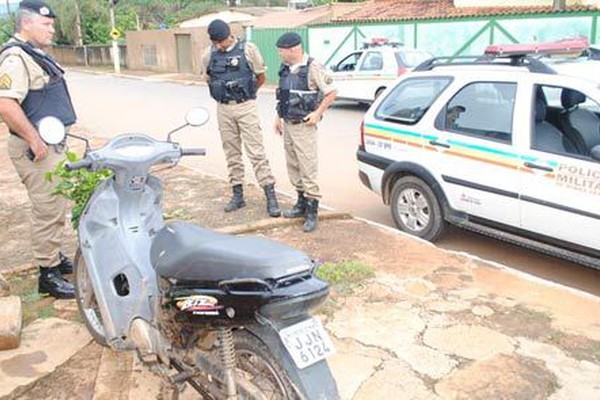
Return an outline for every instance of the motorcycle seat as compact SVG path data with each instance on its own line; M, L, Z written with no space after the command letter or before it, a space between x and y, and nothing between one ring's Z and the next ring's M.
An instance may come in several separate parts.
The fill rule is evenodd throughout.
M307 255L289 246L270 240L254 236L234 236L217 232L184 222L174 222L167 225L155 234L150 251L150 261L159 276L166 278L172 278L182 281L210 281L219 282L234 279L250 279L275 280L298 273L302 268L306 269L313 264Z

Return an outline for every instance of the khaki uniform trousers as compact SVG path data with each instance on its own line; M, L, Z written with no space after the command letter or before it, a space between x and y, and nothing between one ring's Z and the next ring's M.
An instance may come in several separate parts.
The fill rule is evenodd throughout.
M31 242L35 264L41 267L51 267L59 264L59 253L63 240L65 217L65 199L61 196L52 194L55 184L46 180L44 176L46 172L52 171L60 160L64 159L64 149L57 150L54 146L48 146L48 154L43 160L34 163L28 159L26 153L29 147L25 141L9 133L8 144L8 150L9 156L15 168L27 190L32 206L30 217L31 223Z
M253 167L255 175L259 185L263 186L275 183L264 149L263 140L256 102L254 99L241 103L219 103L217 107L217 117L223 148L226 158L231 186L244 183L244 164L242 158L242 144L243 144L245 152Z
M318 147L317 126L304 123L296 124L292 124L288 122L284 122L284 146L286 157L288 175L291 183L298 191L303 191L306 197L318 199L321 197L319 187L317 183L318 167Z

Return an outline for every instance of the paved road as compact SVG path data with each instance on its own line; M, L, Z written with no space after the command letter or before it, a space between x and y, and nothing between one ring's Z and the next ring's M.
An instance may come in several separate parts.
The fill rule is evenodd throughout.
M93 132L107 136L129 132L143 132L157 138L164 138L169 130L182 124L186 109L200 105L208 108L213 117L205 127L188 129L174 137L184 145L208 147L209 153L205 159L189 159L185 162L216 176L226 176L226 168L217 128L215 106L205 87L183 85L179 83L154 82L75 72L70 72L68 79L81 125ZM364 108L350 103L342 103L334 106L327 114L320 126L320 177L325 204L386 225L393 226L389 209L381 204L380 198L363 187L357 177L355 154L359 128ZM438 244L443 248L469 252L487 259L510 265L543 278L600 295L600 272L512 246L458 229L451 229ZM281 138L272 132L275 103L272 91L264 90L259 95L259 111L265 134L265 144L277 182L277 188L288 193L294 192L287 179ZM248 175L248 181L253 182L255 177ZM252 171L247 164L247 173Z

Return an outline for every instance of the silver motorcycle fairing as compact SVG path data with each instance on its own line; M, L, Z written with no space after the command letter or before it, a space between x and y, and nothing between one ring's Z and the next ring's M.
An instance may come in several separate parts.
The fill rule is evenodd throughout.
M162 215L162 183L156 178L149 175L143 187L135 190L116 184L114 179L107 179L96 191L88 203L80 222L78 233L81 250L100 311L108 344L117 350L134 349L135 345L128 336L131 322L136 318L153 321L159 291L155 272L150 263L150 247L152 235L164 226ZM114 281L121 274L126 278L129 287L128 294L119 294Z

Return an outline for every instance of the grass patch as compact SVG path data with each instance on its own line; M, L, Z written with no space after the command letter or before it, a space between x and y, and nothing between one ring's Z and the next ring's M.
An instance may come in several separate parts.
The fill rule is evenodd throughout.
M6 277L11 289L12 294L20 297L22 302L23 326L27 326L36 319L53 317L55 312L53 306L53 297L43 297L38 292L37 271L35 274L23 275L14 275Z
M375 276L373 268L357 261L343 261L338 263L334 263L328 262L318 267L316 274L319 278L325 280L339 292L342 294L352 294L354 287Z

